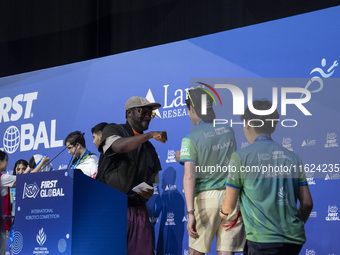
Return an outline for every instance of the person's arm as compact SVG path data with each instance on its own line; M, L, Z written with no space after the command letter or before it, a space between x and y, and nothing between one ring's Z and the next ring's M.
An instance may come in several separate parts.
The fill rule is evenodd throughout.
M184 169L185 171L183 181L184 192L185 196L187 209L189 213L188 215L188 219L187 228L189 236L190 236L195 239L199 237L199 236L196 230L196 221L194 213L195 208L194 207L195 187L196 183L195 170L195 162L191 161L185 161L184 164Z
M0 182L2 189L5 188L15 188L16 186L16 176L14 175L7 174L3 174L0 179ZM2 193L1 195L3 195Z
M167 137L166 132L157 131L153 131L147 133L136 136L128 137L122 137L118 139L112 143L111 148L115 153L125 153L131 151L135 149L142 144L150 139L154 138L155 139L160 142L164 143L167 141Z
M31 169L28 165L26 169L23 173L24 174L30 173Z
M226 189L225 197L221 207L222 213L220 210L220 216L221 218L225 218L228 216L225 214L229 214L233 212L236 207L239 194L240 190L232 187L231 186L227 186Z
M49 157L45 156L44 156L41 161L31 172L31 173L40 172L42 168L45 164L45 163L49 162Z
M309 189L308 185L302 185L304 186L299 186L299 193L298 197L300 204L299 209L299 213L303 222L306 223L313 208L313 202Z
M236 171L232 171L228 172L228 177L226 181L226 188L225 197L221 207L221 209L223 213L219 212L221 218L228 218L226 217L228 216L224 214L228 214L232 213L237 205L237 201L240 193L241 188L243 184L243 179L240 170L242 164L242 160L236 152L234 152L231 156L230 163L231 169L236 169Z
M176 161L179 162L180 162L180 150L179 150L175 152Z

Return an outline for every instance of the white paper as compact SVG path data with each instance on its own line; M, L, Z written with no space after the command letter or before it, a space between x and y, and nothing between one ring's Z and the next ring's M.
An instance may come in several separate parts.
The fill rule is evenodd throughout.
M132 191L136 192L137 193L141 191L141 190L146 191L148 190L146 189L153 189L153 187L144 182L142 183L141 183L133 188Z

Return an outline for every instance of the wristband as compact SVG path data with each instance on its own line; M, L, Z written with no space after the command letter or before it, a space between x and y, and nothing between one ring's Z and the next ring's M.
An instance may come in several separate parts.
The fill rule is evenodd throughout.
M224 213L222 210L222 208L220 208L220 213L226 216L230 215L228 214L230 213Z
M194 214L195 209L193 209L186 212L189 216L189 214Z

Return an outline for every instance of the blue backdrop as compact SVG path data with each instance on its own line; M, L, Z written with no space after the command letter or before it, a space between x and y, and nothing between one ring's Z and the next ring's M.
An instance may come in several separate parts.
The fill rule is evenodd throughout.
M0 147L9 153L9 164L8 169L12 169L16 160L23 158L27 160L35 153L47 154L51 159L63 149L63 139L72 131L79 130L84 131L88 149L98 154L92 142L91 128L100 122L125 122L124 106L127 99L133 95L143 96L162 104L155 119L150 123L150 130L167 130L168 142L163 144L152 141L158 151L162 166L159 184L155 184L155 193L149 202L150 220L154 228L155 248L158 254L188 254L188 240L182 179L184 168L174 161L174 152L180 149L181 139L190 131L190 122L184 102L186 95L185 90L200 80L213 86L218 83L231 82L242 90L247 99L247 87L253 87L254 98L272 98L272 87L278 87L280 104L281 87L301 87L311 91L311 99L304 105L312 115L307 117L294 105L287 106L287 115L281 119L295 119L299 125L287 129L280 124L273 138L284 146L298 153L310 170L307 174L315 206L306 227L307 241L300 254L340 254L340 245L337 241L340 224L338 213L340 199L337 195L339 182L339 149L337 136L340 132L339 82L340 72L337 64L340 57L339 40L340 6L329 9L187 40L73 64L7 77L0 79ZM222 98L223 108L217 105L216 110L220 118L239 121L239 115L233 114L233 103L231 95L227 90L217 89ZM70 156L65 152L52 162L54 169L63 169L69 164ZM248 145L240 124L234 127L239 149ZM214 245L210 254L216 254Z

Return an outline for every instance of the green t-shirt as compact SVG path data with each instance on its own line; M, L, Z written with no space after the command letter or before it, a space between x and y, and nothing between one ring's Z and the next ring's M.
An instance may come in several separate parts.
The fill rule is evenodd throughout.
M297 201L299 186L307 184L300 157L270 139L257 141L247 147L232 154L230 162L231 171L228 173L227 185L240 190L240 207L246 230L247 240L262 243L288 243L301 244L305 243L305 237L304 224L300 217L297 207Z
M227 125L218 125L214 128L213 123L209 123L201 121L198 126L185 137L182 140L180 162L191 161L195 162L196 167L195 172L196 177L195 196L196 196L202 191L218 189L225 189L225 183L227 176L227 168L231 155L236 149L236 143L233 129Z

